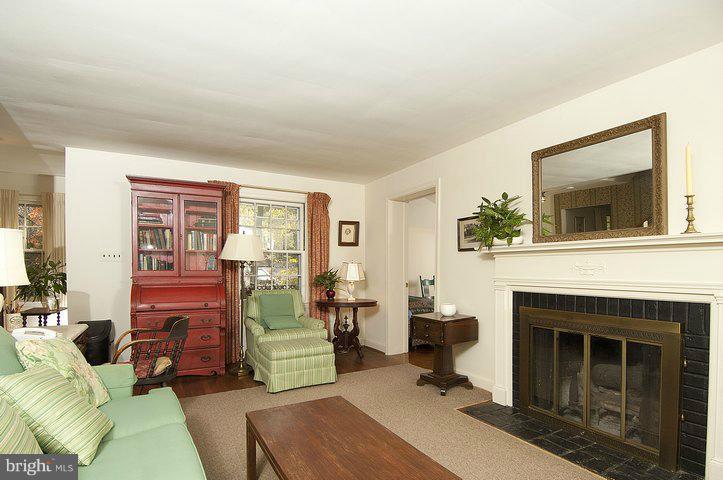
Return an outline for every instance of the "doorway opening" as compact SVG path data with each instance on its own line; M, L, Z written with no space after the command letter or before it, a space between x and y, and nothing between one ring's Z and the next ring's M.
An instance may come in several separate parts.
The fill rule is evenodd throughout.
M387 354L408 353L422 342L410 340L410 318L414 314L436 311L440 290L438 258L439 236L439 181L388 201L388 233L387 296L389 307L387 318Z

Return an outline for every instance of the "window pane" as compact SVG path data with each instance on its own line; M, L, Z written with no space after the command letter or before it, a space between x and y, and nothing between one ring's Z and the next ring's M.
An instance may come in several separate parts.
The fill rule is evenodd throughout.
M300 277L290 277L288 280L288 288L296 289L300 289Z
M263 230L260 232L263 246L263 249L266 251L272 250L271 232L268 230Z
M27 227L26 234L26 249L32 249L41 250L43 247L42 228L38 227Z
M284 237L284 230L276 229L270 229L271 239L271 250L286 250L285 246Z
M266 276L257 276L256 288L260 290L268 290L272 289L272 285L270 277Z
M40 252L26 252L24 256L25 256L25 262L26 268L31 266L34 265L39 265L42 261L42 253Z
M299 226L300 207L287 207L287 217L286 226L291 229L298 230Z
M270 206L266 204L257 204L256 209L256 216L259 217L264 217L268 218L269 216L269 212Z
M270 226L273 228L281 228L285 226L286 214L286 208L283 206L273 205L275 206L271 206L270 213L271 222Z
M288 254L288 276L300 276L300 272L301 254Z
M255 216L254 213L254 203L240 202L239 211L240 216L243 217L247 217L252 218Z
M292 231L287 231L285 235L286 239L285 240L286 250L299 250L299 231L290 230Z
M25 220L26 206L23 204L19 204L18 207L18 226L20 227L24 227L25 225Z
M42 207L35 205L28 205L26 221L28 226L42 226L43 216Z

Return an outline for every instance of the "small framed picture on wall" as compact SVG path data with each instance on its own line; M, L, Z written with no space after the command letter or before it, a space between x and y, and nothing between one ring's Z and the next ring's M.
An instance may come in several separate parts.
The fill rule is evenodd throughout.
M359 246L359 233L360 221L348 221L340 220L338 226L338 246Z
M477 241L475 237L473 227L478 220L478 216L468 216L470 217L459 218L457 221L457 229L458 251L474 251L479 249L481 242Z

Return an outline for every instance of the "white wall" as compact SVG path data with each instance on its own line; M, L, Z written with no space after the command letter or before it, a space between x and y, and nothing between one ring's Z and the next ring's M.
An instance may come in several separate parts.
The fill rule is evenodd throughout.
M410 295L421 296L419 277L421 276L426 279L432 278L435 274L436 238L435 226L437 213L435 195L432 194L409 201L406 208L406 272Z
M339 267L343 261L364 259L365 231L360 232L360 247L337 247L338 220L358 220L364 223L364 189L362 185L246 170L159 158L73 148L66 148L66 205L68 296L71 323L88 319L113 319L117 333L128 329L130 322L131 252L131 208L130 185L125 175L131 175L199 181L224 180L242 184L328 193L332 199L329 206L331 225L330 266ZM120 263L100 263L100 251L120 252L124 260ZM267 191L269 198L283 199L285 195ZM362 320L362 337L365 331ZM360 293L364 292L362 283Z
M460 312L476 315L481 323L478 343L461 345L456 350L456 369L468 373L476 385L491 389L494 373L494 302L492 278L493 262L486 253L456 252L456 219L474 213L482 195L496 198L504 191L523 194L521 207L531 217L531 152L549 146L662 112L667 112L668 180L669 233L676 233L684 230L684 177L683 154L686 142L692 145L697 226L703 232L723 232L723 196L720 186L723 175L723 89L723 43L712 47L614 84L520 121L366 185L367 241L366 245L367 295L380 300L380 309L366 318L367 336L384 345L386 338L386 262L394 260L386 258L386 201L425 183L442 178L437 200L440 204L440 266L437 279L444 288L439 293L440 301L456 303ZM529 242L530 232L528 227L524 232Z
M0 189L9 189L18 190L22 196L39 197L41 193L47 192L64 193L64 178L59 176L43 175L28 174L4 172L0 172Z

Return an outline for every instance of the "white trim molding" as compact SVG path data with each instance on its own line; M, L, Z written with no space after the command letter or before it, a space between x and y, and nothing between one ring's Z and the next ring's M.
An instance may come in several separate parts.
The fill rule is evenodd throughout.
M580 242L568 242L493 248L491 253L494 257L495 327L495 357L493 402L512 406L512 338L513 292L531 292L707 303L711 305L710 318L710 359L706 466L708 479L723 480L723 367L723 335L720 330L720 322L723 317L723 234L698 234Z

